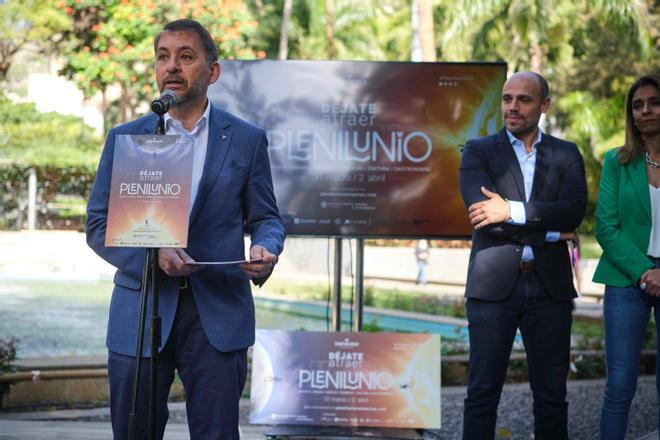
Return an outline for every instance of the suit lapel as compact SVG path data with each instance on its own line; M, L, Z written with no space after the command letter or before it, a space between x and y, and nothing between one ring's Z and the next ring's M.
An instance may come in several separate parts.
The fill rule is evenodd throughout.
M526 201L524 186L524 181L520 165L504 128L498 133L497 140L497 147L500 151L500 156L505 162L513 177L521 200Z
M192 225L205 202L207 197L217 178L229 148L232 136L226 129L231 124L215 107L211 106L209 131L208 138L208 143L202 176L200 182L196 198L193 205L189 222Z
M141 127L142 134L155 134L156 132L157 127L158 123L158 118L155 114L151 113L150 113Z
M635 188L635 192L637 195L647 217L651 222L650 190L649 192L648 176L646 170L646 162L641 158L639 158L631 162L630 162L624 167L628 173L629 177Z
M538 195L545 185L548 170L551 162L552 150L552 145L549 141L548 137L544 134L542 134L541 142L537 145L536 152L536 157L533 183L530 198L530 200L535 200L538 196Z

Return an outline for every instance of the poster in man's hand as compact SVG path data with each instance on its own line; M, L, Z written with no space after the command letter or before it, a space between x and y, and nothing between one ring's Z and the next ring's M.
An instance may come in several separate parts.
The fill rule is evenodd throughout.
M163 135L118 135L115 139L106 239L106 246L127 247L187 247L190 194L193 154L193 145L189 140L179 136Z

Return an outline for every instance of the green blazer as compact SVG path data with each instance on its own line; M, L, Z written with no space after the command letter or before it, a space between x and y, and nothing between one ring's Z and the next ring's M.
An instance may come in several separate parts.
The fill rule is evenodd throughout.
M603 251L592 281L616 287L626 287L636 285L642 274L655 266L647 256L652 221L648 178L644 159L640 158L625 165L621 164L616 157L617 148L609 151L605 156L600 183L600 190L596 211L596 237Z

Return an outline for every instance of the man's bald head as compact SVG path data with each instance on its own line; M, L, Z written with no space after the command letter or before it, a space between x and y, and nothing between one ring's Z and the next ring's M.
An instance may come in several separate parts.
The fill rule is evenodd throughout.
M529 71L520 71L522 72L517 72L512 75L507 79L507 83L512 80L520 78L533 79L538 84L541 100L544 100L549 97L549 86L547 80L541 75L535 72Z

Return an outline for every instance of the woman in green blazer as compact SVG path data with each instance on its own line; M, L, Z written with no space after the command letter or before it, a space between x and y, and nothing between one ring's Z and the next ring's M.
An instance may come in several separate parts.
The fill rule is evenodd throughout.
M601 417L601 440L624 439L627 427L630 404L636 391L641 349L646 328L653 309L658 335L660 335L660 78L656 76L641 77L630 89L626 101L626 141L624 146L610 151L606 154L603 166L596 215L596 237L603 250L593 280L605 284L604 312L607 380ZM659 377L660 361L656 371L656 381ZM660 417L657 425L660 431Z

